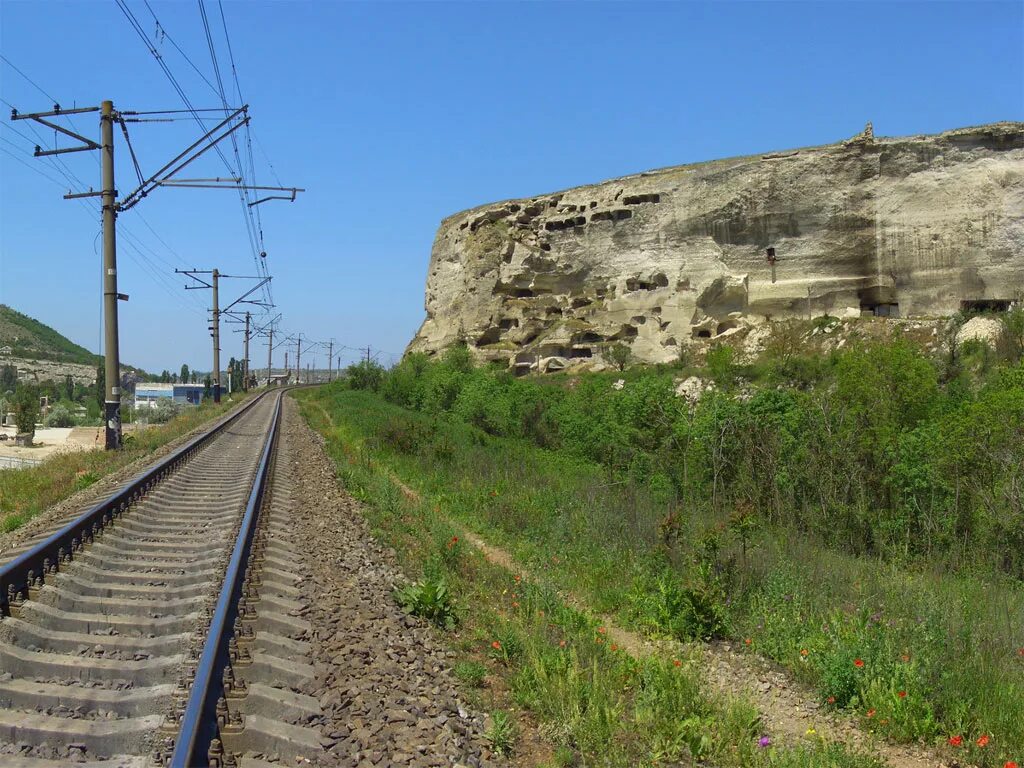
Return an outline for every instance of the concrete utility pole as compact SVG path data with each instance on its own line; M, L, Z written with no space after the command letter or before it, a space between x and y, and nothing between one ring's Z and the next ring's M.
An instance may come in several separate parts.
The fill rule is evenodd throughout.
M250 312L247 311L245 315L244 346L243 377L243 391L248 391L249 367Z
M122 432L120 409L120 375L119 366L118 303L116 249L116 192L114 170L114 148L113 141L114 111L112 101L106 100L101 103L101 150L104 316L105 362L105 404L104 411L105 433L105 448L109 450L121 448Z
M332 363L333 361L333 344L334 342L332 338L329 343L328 366L328 382L330 383L333 379Z
M296 383L301 383L301 343L302 339L300 333L297 338L296 370Z
M272 378L272 368L273 346L273 327L271 326L268 332L268 357L267 380L267 386L270 386Z
M290 375L290 371L288 357L288 352L286 349L285 353L284 364L284 371L286 378L286 384Z
M214 403L220 403L220 321L219 298L219 272L215 267L212 271L212 287L213 351L213 373Z

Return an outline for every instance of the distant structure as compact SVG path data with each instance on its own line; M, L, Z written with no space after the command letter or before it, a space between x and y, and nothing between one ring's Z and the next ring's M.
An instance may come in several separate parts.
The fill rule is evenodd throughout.
M654 364L678 359L681 347L729 335L766 320L820 316L939 317L967 307L1004 309L1024 293L1024 123L1006 122L924 136L878 138L870 121L854 139L829 145L666 168L555 193L486 205L453 215L442 222L433 245L426 287L426 318L408 349L432 354L463 341L477 360L503 362L517 372L606 363L605 352L618 344L628 345L635 360Z
M198 405L202 402L204 388L204 384L173 383L136 383L134 404L136 408L153 408L161 401L170 401L176 403Z

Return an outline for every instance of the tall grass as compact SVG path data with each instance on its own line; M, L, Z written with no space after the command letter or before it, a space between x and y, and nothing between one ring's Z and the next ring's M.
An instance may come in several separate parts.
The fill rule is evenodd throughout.
M623 623L654 634L686 639L711 635L729 636L778 661L819 690L822 705L846 709L861 718L865 726L896 740L939 742L960 734L969 745L984 733L991 736L985 755L1019 759L1024 750L1024 590L1019 581L982 569L952 573L919 561L900 563L880 555L852 555L783 528L762 525L747 531L734 515L684 507L674 495L609 475L605 468L577 456L540 448L527 440L493 437L472 425L400 409L369 393L348 391L339 385L301 394L306 414L337 442L354 457L372 457L425 495L426 501L469 528L508 548L555 587L571 590L598 612L615 613Z

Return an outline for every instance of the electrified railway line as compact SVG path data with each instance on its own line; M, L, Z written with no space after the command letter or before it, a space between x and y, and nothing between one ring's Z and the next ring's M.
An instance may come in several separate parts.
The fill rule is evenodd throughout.
M213 766L319 763L318 702L301 691L313 676L296 566L299 549L289 540L284 503L275 499L275 486L288 484L275 460L283 394L273 391L255 399L146 470L95 506L59 521L22 546L0 555L0 766L35 768L72 763L100 766Z

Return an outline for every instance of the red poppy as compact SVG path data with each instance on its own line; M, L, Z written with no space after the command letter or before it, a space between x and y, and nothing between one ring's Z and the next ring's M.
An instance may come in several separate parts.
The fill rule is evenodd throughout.
M835 696L829 696L827 700L827 703L831 704L835 704L836 700Z
M600 634L605 634L606 630L604 627L598 627L597 632Z
M800 651L800 655L804 657L807 657L809 653L810 652L806 649L801 649Z
M674 659L673 662L674 666L679 667L680 667L682 663L679 659Z
M1008 761L1004 764L1003 768L1018 768L1018 763L1014 761Z
M517 602L513 601L512 603L512 607L515 608L519 608L520 606L521 605Z
M860 668L864 668L865 664L863 660L859 658L858 658L853 662L855 667Z
M900 690L897 695L901 699L902 699L906 698L907 694L907 692L903 690Z
M867 711L866 715L868 718L872 718L875 715L876 711L873 707Z
M910 661L910 657L908 654L904 654L901 656L901 660L905 663L909 662Z
M613 651L613 652L618 650L618 646L616 644L612 644L610 647L611 651Z
M502 646L501 645L499 641L496 640L491 643L491 647L496 650L500 650Z
M976 744L980 747L984 748L989 743L990 737L986 734L984 734L977 739Z
M566 642L564 639L559 642L559 647L563 648L566 646Z
M748 637L744 641L745 645L750 646L752 643L752 639Z
M950 737L948 741L950 745L957 747L961 746L963 742L963 736L957 735Z

